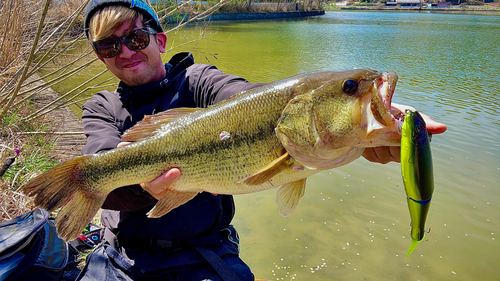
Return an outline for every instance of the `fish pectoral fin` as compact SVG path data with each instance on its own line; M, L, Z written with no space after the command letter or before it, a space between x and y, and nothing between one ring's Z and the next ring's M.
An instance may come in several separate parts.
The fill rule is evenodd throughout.
M285 217L289 216L295 209L299 201L303 196L305 192L306 179L302 179L297 181L285 184L280 187L277 192L276 197L276 201L278 205L279 209L281 215Z
M199 192L182 192L174 190L168 189L163 192L164 193L162 197L153 208L147 215L151 218L157 218L162 216L166 214L172 210L186 203L195 197Z
M249 185L259 185L264 183L271 179L274 176L283 170L291 165L293 163L289 163L290 157L287 151L282 155L255 173L247 177L240 181L245 183Z
M188 115L203 108L177 108L169 110L153 115L146 116L134 126L126 131L123 135L121 141L124 142L131 142L139 140L144 138L149 137L154 134L154 132L162 127L162 125L169 123L176 120L181 117Z

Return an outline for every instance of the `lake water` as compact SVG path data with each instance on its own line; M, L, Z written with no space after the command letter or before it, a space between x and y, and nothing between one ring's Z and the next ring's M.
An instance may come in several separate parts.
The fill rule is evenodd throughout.
M241 255L259 279L279 280L500 280L500 140L500 16L459 14L379 12L328 12L323 16L308 19L255 22L213 22L205 33L212 35L207 39L174 51L192 50L198 62L214 64L225 72L240 75L252 82L270 82L305 72L359 68L371 68L382 71L395 70L400 78L393 101L412 106L450 127L444 135L435 135L432 142L435 179L435 191L428 219L430 232L409 258L404 258L410 243L410 220L400 173L400 165L396 163L381 165L359 159L349 165L315 175L308 180L306 193L294 213L288 219L280 216L275 201L275 190L247 195L236 196L237 212L234 223L241 236ZM197 28L187 28L176 34L168 34L170 42L180 43L199 34ZM166 54L167 60L173 51Z

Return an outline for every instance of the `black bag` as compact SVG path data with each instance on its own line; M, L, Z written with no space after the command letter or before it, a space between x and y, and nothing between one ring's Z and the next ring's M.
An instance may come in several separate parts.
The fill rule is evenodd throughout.
M95 224L90 223L77 238L68 243L80 252L84 252L88 250L94 249L96 246L102 242L102 238L103 228Z
M76 268L77 262L74 257L78 255L78 251L72 247L58 236L53 222L49 220L49 215L47 211L42 209L37 208L14 219L0 224L0 281L35 280L45 281L54 280L75 280L78 273Z

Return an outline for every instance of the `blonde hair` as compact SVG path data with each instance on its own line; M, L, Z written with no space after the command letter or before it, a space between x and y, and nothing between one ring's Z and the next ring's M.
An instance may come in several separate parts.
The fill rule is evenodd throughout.
M133 23L139 18L142 21L144 21L142 14L134 10L121 5L114 5L110 6L107 6L102 9L94 14L90 20L89 29L89 41L92 42L111 36L116 29L126 22Z

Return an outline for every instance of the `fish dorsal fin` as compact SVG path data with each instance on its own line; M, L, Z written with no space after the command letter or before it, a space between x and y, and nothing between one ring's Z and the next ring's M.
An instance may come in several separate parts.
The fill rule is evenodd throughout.
M162 125L169 123L176 120L181 117L188 115L203 108L176 108L174 109L168 110L157 114L145 116L143 120L139 121L136 125L129 129L123 134L121 142L127 142L136 141L151 136L154 132L162 127Z
M264 183L271 179L274 176L280 172L284 169L290 166L293 163L289 163L290 157L288 151L255 173L249 176L241 181L249 185L259 185Z
M281 215L285 217L289 216L295 209L300 199L305 194L306 179L302 179L297 181L292 182L282 185L278 190L276 196L276 201L278 205L279 209Z

